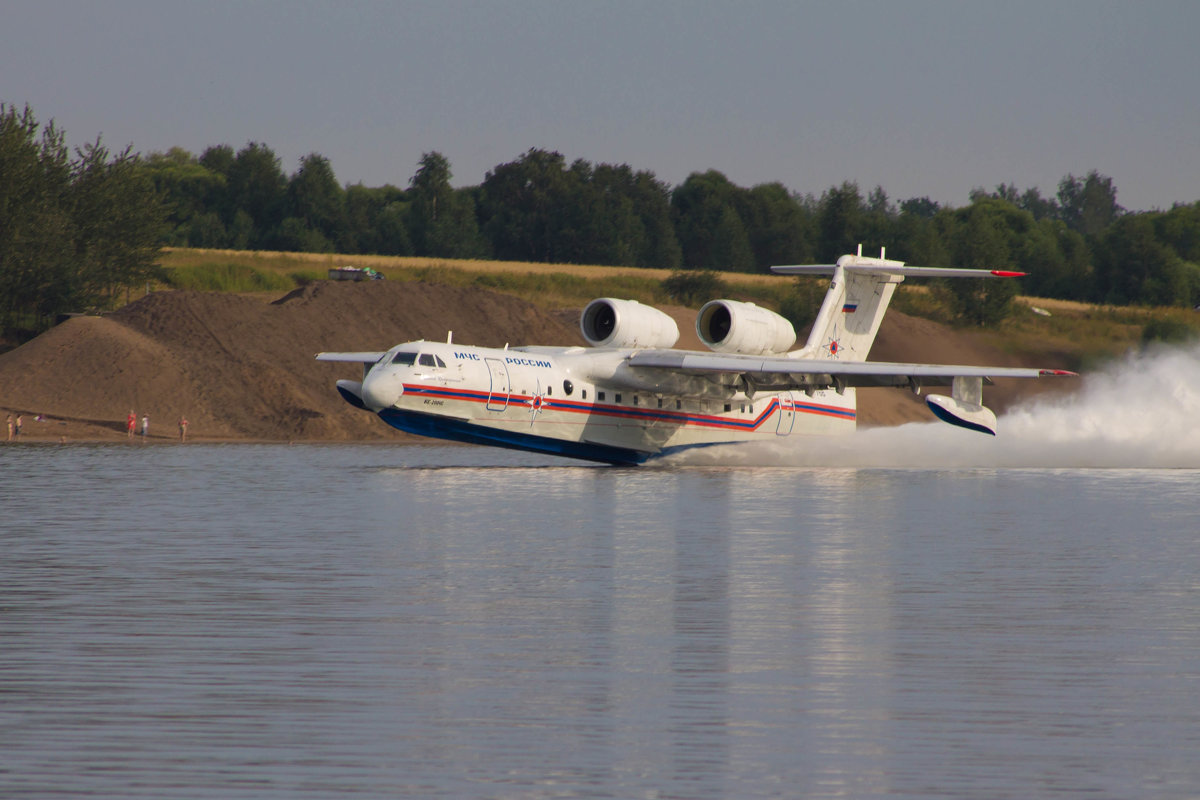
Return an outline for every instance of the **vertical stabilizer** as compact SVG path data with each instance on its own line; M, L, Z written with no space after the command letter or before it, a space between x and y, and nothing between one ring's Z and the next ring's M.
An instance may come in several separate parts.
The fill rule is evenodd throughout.
M805 345L798 355L807 358L826 358L847 361L865 361L896 287L902 280L903 262L863 257L859 254L842 256L835 265L818 265L787 267L773 267L773 271L791 274L832 274L829 287Z

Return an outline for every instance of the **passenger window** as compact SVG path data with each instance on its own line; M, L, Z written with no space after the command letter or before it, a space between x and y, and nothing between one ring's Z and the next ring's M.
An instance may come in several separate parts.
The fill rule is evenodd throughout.
M639 405L639 396L635 395L633 397L633 405L636 405L635 406Z
M620 393L616 393L615 396L615 403L620 404L622 401L622 394Z
M581 391L581 398L585 400L587 399L587 390L585 389Z
M566 396L571 396L573 389L573 383L569 380L563 380L563 389Z
M726 403L728 404L724 404L724 412L729 413L727 412L731 412L732 407L731 404Z
M599 391L598 394L598 400L600 401L604 401L606 397L606 395L605 391Z
M682 408L682 402L679 398L676 401L676 410L681 410Z

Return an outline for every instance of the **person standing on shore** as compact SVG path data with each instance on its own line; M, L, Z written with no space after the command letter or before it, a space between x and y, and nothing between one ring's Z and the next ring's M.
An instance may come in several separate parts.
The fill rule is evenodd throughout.
M189 423L185 416L181 416L178 423L179 429L180 442L184 443L186 440L187 431Z
M19 439L22 431L23 423L23 417L20 413L16 417L14 425L14 438Z
M6 422L7 428L7 441L12 441L14 436L14 424L12 414L8 414Z
M127 417L126 423L127 425L127 438L131 441L133 440L136 423L136 416L134 410L131 409Z
M148 435L148 431L149 421L148 414L143 414L141 422L141 435L144 440Z

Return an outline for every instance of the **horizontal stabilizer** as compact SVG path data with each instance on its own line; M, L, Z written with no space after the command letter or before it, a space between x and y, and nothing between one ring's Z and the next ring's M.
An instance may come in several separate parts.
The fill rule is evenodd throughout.
M1011 271L975 269L905 266L901 261L869 264L847 264L841 265L846 272L854 273L914 277L941 278L968 277L980 278L999 277L1007 278L1024 276L1028 273ZM832 275L839 265L782 265L771 267L772 272L779 274L812 275Z

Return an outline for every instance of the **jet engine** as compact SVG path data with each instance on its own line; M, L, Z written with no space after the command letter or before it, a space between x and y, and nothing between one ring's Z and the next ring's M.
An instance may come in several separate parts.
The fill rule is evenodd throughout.
M696 320L696 331L701 341L710 349L717 352L751 355L781 354L790 350L795 344L796 334L790 322L774 312L750 303L728 300L712 300L701 308Z
M611 298L600 298L590 302L581 315L580 324L582 335L592 346L620 348L671 348L679 337L678 327L670 316L659 310L632 300L622 300Z

